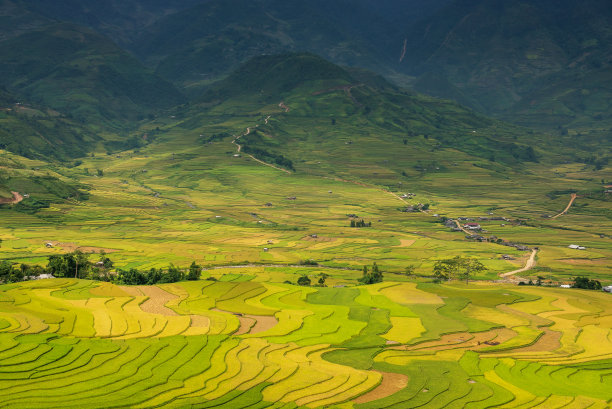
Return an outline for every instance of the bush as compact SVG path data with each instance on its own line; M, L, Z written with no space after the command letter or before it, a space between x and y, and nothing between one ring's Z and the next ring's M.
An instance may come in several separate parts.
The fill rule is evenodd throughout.
M600 290L602 289L602 285L600 281L596 280L590 280L589 278L585 277L576 277L572 286L574 288L586 289L593 290Z

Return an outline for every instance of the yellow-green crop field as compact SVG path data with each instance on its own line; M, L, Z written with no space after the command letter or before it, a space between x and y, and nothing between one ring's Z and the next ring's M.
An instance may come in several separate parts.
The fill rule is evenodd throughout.
M309 288L288 284L254 281L194 281L154 286L130 287L75 279L49 279L0 286L0 408L106 408L123 407L214 408L494 408L607 408L612 401L612 305L608 294L590 291L486 284L434 284L422 282L386 282L369 286Z
M0 407L15 408L338 408L606 408L612 405L612 297L602 292L558 288L581 275L612 285L612 212L602 187L612 176L610 165L596 171L582 164L554 161L544 153L540 162L501 163L484 158L476 145L462 151L418 134L408 142L405 129L393 127L378 108L371 117L346 114L356 108L344 92L306 97L287 97L288 113L276 104L256 105L236 99L211 107L157 117L129 134L147 140L137 149L109 152L102 142L92 154L69 164L31 160L0 150L0 182L26 196L22 203L0 205L0 260L19 265L46 265L48 257L78 250L89 253L92 263L103 250L119 269L184 268L194 261L205 268L199 280L154 286L120 286L105 282L59 278L0 285ZM295 164L295 173L269 166L238 150L236 137L257 126L259 137ZM457 256L475 258L487 269L470 277L476 282L435 284L431 279L435 262ZM477 143L480 133L498 134L513 141L512 131L492 123L485 128L455 130L453 142ZM499 276L523 267L536 247L535 265L519 275L528 279L542 278L550 287L516 286ZM478 242L444 224L445 218L478 220L488 240ZM383 283L358 286L363 267L375 264L383 271ZM327 287L297 287L298 278L307 274L315 284L324 272ZM580 194L568 212L552 219L565 208L573 191ZM527 251L500 244L496 239L529 247ZM351 220L363 220L372 227L350 227ZM422 211L404 211L420 203L430 205Z

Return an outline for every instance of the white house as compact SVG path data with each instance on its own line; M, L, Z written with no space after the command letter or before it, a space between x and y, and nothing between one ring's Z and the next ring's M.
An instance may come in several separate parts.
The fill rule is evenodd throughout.
M471 230L480 230L481 228L481 226L477 223L466 223L465 225L464 223L464 228Z

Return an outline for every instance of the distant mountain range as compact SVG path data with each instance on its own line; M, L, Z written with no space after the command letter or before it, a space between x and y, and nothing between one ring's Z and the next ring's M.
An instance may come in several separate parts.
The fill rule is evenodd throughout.
M370 69L403 86L410 86L420 92L456 101L481 112L520 124L562 132L572 129L600 130L612 127L612 4L603 0L532 0L438 0L425 2L414 0L347 0L292 2L277 0L177 0L173 1L117 0L84 1L2 0L3 25L0 29L0 85L21 99L48 106L81 122L93 122L119 129L162 110L198 97L215 82L255 56L307 51L319 55L338 65Z

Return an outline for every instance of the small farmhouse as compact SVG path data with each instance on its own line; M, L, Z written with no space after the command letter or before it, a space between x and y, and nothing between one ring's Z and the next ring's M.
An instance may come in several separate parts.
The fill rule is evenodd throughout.
M464 228L468 229L469 230L480 230L481 228L481 226L477 223L471 222L464 224Z

